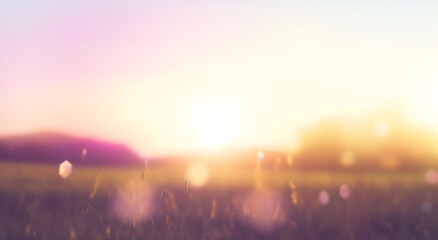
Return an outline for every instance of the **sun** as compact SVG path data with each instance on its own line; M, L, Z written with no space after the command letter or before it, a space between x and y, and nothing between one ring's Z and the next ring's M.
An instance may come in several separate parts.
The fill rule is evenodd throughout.
M204 105L198 109L195 115L195 130L199 140L202 145L208 149L216 149L222 147L228 143L232 139L235 126L235 121L231 112L231 109L223 104L214 103L210 103Z

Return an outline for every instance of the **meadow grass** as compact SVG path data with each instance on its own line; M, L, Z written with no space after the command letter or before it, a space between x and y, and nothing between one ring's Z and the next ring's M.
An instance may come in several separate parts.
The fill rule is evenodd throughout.
M74 166L72 175L66 179L59 178L57 166L50 165L1 162L0 170L0 239L411 239L438 239L438 202L436 186L425 184L423 171L416 172L364 173L307 172L278 170L233 169L218 167L211 171L208 184L200 188L185 185L185 168L167 166L153 167L148 171L143 168L129 168ZM346 183L351 189L351 197L345 200L339 197L339 187ZM322 205L317 201L320 190L325 190L331 195L328 205ZM117 199L122 199L122 208L118 210ZM264 184L255 185L256 179Z

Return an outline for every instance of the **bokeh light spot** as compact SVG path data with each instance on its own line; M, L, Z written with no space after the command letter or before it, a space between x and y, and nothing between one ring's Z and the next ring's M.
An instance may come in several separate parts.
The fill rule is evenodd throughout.
M133 223L137 222L141 222L149 217L153 214L156 209L155 200L154 196L153 191L144 188L138 187L127 188L119 191L118 192L114 199L114 209L116 214L120 219L124 221L128 221Z
M346 199L348 199L350 197L351 193L351 191L349 187L347 186L349 185L344 184L340 187L339 192L339 194L341 198Z
M197 162L190 165L187 170L187 179L193 187L198 187L202 186L206 184L209 178L209 170L205 163Z
M257 158L259 161L263 161L265 156L263 152L261 151L260 150L257 154Z
M330 200L330 196L328 192L326 190L322 190L319 194L319 201L321 205L326 205L328 204Z
M256 191L247 195L241 202L241 211L238 216L240 221L244 224L250 225L251 227L260 232L271 232L277 227L285 222L286 218L286 205L281 201L281 197L277 193L269 191L262 190L260 191Z
M64 162L60 164L59 169L59 175L64 179L70 176L72 172L72 164L67 160L64 161Z
M87 149L85 148L83 148L82 153L82 160L84 161L87 155Z
M347 167L351 167L355 162L356 161L355 154L351 151L346 150L341 153L339 160L341 165Z
M433 184L437 184L438 182L438 173L435 169L431 169L427 171L425 177L427 183L432 185Z
M390 130L390 128L388 124L384 121L379 121L375 126L375 131L377 135L378 136L382 138L387 136L389 134Z

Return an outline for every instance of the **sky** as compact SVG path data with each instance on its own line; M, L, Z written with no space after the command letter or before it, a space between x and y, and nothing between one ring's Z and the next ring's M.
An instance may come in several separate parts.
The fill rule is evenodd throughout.
M0 135L16 134L50 130L126 143L144 155L169 155L227 146L287 149L293 148L301 128L311 125L324 117L339 116L360 118L389 103L401 106L412 121L438 131L438 31L438 3L434 1L220 1L89 1L19 0L15 1L0 1Z

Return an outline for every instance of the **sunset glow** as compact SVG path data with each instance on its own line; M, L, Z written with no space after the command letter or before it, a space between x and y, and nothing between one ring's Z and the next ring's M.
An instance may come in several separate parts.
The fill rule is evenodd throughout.
M2 0L0 4L0 239L276 239L438 239L438 1L425 0L409 1L384 0L351 1L219 0L142 1L52 0Z
M27 3L1 2L0 26L5 36L0 44L0 111L4 117L0 118L0 134L4 135L49 130L125 143L144 155L167 155L218 148L226 146L293 150L301 129L327 117L361 118L374 113L383 106L394 103L402 108L410 121L438 132L437 96L437 76L438 36L436 8L432 1L416 5L412 3L377 4L370 12L368 3L363 2L326 5L319 1L310 7L303 3L269 2L246 3L237 1L227 4L199 3L192 1L177 3L142 3L135 6L116 1L103 6L86 1L57 4L48 1L38 4L23 0ZM389 133L385 124L377 124L376 129L378 137ZM218 103L219 107L208 107L210 101Z
M214 105L206 105L203 109L199 109L195 116L195 120L194 129L200 140L202 145L203 145L209 149L215 149L223 146L228 143L232 138L236 128L235 126L237 122L233 118L230 112L224 106Z

